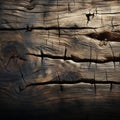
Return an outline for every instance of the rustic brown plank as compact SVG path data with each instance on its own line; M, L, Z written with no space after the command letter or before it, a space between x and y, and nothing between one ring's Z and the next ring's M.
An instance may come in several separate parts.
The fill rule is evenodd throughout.
M119 0L95 0L97 1L89 0L51 0L25 0L1 0L0 3L0 72L0 103L1 107L0 111L4 114L5 110L8 112L8 116L12 116L16 111L26 111L26 115L22 112L25 118L33 119L37 119L36 116L47 118L48 115L52 120L55 112L55 117L62 119L92 119L90 120L99 119L107 119L119 120L120 80L120 39L120 7L119 9L120 4ZM104 109L101 113L98 111ZM20 115L16 113L15 117ZM13 113L9 111L13 109ZM34 109L37 113L33 112Z

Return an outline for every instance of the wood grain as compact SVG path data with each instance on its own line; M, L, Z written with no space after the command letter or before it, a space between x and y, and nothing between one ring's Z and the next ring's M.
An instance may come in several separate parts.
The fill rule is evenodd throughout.
M87 1L81 0L43 0L1 0L0 3L0 72L0 95L1 113L7 110L10 116L15 113L15 111L19 112L21 110L26 111L26 115L22 112L26 119L39 119L36 117L39 113L39 117L44 117L48 115L52 120L55 112L55 118L59 116L60 119L98 119L103 119L118 120L120 116L118 111L120 106L119 102L120 98L120 46L120 4L119 0L85 0ZM99 110L105 109L99 114ZM69 114L70 113L74 113L73 117ZM14 112L10 112L11 108ZM17 112L15 116L19 116ZM37 112L32 112L34 110Z

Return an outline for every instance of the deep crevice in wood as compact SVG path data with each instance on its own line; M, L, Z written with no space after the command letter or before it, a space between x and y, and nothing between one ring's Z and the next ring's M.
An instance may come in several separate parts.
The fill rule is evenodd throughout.
M26 55L33 55L34 56L43 58L44 56L44 58L59 59L67 60L71 60L75 62L87 62L100 63L115 62L119 62L120 61L120 57L118 56L117 58L116 56L112 57L114 56L110 57L111 56L105 57L107 58L103 60L101 59L95 59L81 58L78 57L73 55L69 56L66 56L67 49L65 49L65 52L63 56L54 55L48 54L43 54L45 53L40 54L26 53Z
M112 91L112 86L113 84L120 85L120 82L114 81L100 81L93 79L88 79L82 78L79 80L73 81L59 80L54 81L42 82L30 83L27 85L22 89L21 90L20 92L31 86L47 85L53 85L51 84L56 85L61 85L61 86L65 84L75 84L84 83L89 84L93 84L94 86L95 94L96 92L96 88L97 90L96 85L97 84L106 84L110 85L110 91ZM63 91L63 88L62 89Z
M72 26L74 27L70 26L72 27L59 27L55 26L47 27L29 27L27 24L27 27L15 28L0 28L0 31L10 31L23 30L28 30L28 28L32 30L30 31L35 30L70 30L74 29L78 30L87 29L97 29L100 27L78 27Z

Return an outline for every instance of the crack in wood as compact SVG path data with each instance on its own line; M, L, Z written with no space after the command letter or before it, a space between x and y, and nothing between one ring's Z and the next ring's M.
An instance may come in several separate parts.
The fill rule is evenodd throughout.
M100 28L98 27L74 27L76 26L70 27L61 27L57 26L56 28L56 26L50 27L32 27L34 26L30 27L28 24L27 27L15 28L0 28L0 31L9 31L7 30L11 31L24 30L28 30L29 32L28 28L31 30L29 31L36 30L70 30L74 29L78 30L89 29L94 29L92 30Z
M57 59L70 60L71 60L75 62L87 62L100 63L115 62L119 62L120 61L120 57L119 56L117 57L114 56L114 58L112 57L105 57L107 58L103 60L99 59L95 59L81 58L78 57L73 55L69 56L66 56L67 50L66 48L65 51L65 52L63 56L54 55L48 54L44 54L42 50L42 54L27 53L26 54L26 55L30 55L38 57L41 57L43 60L43 56L45 58Z
M110 85L110 91L112 91L113 84L118 85L120 85L120 82L118 81L100 81L93 79L88 79L82 78L79 80L73 81L59 80L53 81L43 82L39 82L26 84L26 86L20 90L20 92L31 86L47 85L62 85L60 86L67 84L74 84L72 85L82 83L90 84L93 84L94 86L95 94L96 92L96 88L97 90L96 84L106 84ZM60 91L63 91L63 87L62 90Z
M91 19L91 17L94 18L94 13L90 13L90 11L87 15L86 13L87 23L88 24Z

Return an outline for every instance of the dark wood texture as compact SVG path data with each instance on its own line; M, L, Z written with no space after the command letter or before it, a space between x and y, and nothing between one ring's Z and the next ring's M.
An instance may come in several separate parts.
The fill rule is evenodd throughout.
M120 0L25 0L0 0L0 111L1 117L10 119L27 119L31 120L46 119L59 119L64 120L70 119L99 120L104 119L115 120L119 120L120 116L120 58Z

